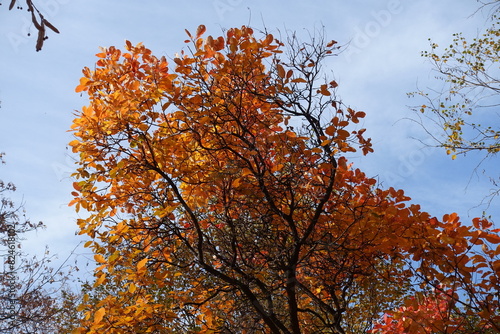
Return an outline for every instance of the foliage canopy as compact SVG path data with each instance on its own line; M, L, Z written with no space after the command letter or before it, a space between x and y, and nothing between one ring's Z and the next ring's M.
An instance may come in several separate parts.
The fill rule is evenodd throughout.
M168 63L165 57L156 58L148 48L127 42L125 52L113 47L102 49L94 71L86 67L76 91L88 94L90 104L78 112L71 128L76 138L70 144L79 157L73 205L90 213L89 217L78 220L80 232L93 238L86 245L93 250L98 267L93 291L88 292L79 310L85 313L80 333L359 333L377 329L373 324L385 311L404 315L401 307L415 299L416 289L461 303L463 295L474 294L474 299L462 302L439 326L463 326L457 322L459 312L470 312L475 325L487 329L498 324L500 262L498 258L500 238L486 220L475 220L475 227L463 226L454 213L439 220L420 210L420 206L406 204L409 199L401 190L379 188L376 181L348 164L346 155L359 149L365 155L372 151L371 142L358 122L366 115L343 104L335 95L336 81L325 79L322 66L326 58L339 52L335 40L327 43L320 35L305 43L292 36L284 43L266 32L258 39L250 27L232 28L223 36L203 36L206 28L201 25L194 34L187 31L189 47ZM480 268L484 273L480 280L472 275ZM481 256L474 245L484 245Z

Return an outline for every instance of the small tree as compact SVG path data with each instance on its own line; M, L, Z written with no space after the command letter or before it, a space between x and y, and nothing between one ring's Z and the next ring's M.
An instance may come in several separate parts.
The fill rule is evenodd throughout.
M437 79L443 81L444 85L442 90L434 91L429 89L416 92L409 95L424 97L424 103L414 109L426 114L431 121L437 126L438 132L425 125L424 126L440 146L454 159L459 155L464 155L470 152L480 153L481 160L495 157L500 150L500 127L498 113L500 90L500 69L499 65L500 55L500 32L498 12L499 8L499 1L495 0L483 6L493 6L490 18L491 25L482 36L469 40L460 33L454 34L452 43L442 51L436 43L431 43L431 50L422 52L423 56L429 59L434 69L438 74ZM494 196L499 193L497 176L493 175L491 179L496 188L490 195Z
M74 311L62 308L62 304L68 302L61 299L61 293L65 296L67 288L66 283L69 274L61 268L57 270L50 265L52 258L47 251L42 257L27 258L21 250L21 243L26 233L44 228L43 222L33 224L24 216L22 206L16 206L7 194L16 190L12 183L5 183L0 180L0 245L2 246L3 270L0 274L0 333L17 334L54 333L59 326L57 319L64 313ZM0 160L3 164L2 154L0 154Z

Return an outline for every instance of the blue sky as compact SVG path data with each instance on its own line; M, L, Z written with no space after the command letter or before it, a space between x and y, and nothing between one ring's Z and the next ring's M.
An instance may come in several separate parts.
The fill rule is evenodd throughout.
M279 31L292 30L307 37L307 32L324 27L326 36L348 46L345 52L327 62L327 66L339 84L339 95L347 105L367 113L364 124L374 143L375 153L367 157L357 156L352 161L370 176L377 176L383 185L401 188L427 211L440 218L444 213L457 212L464 222L481 213L484 208L474 208L488 192L489 184L472 172L479 159L471 155L452 161L442 150L429 148L415 138L431 144L423 130L407 119L416 117L408 107L421 101L408 99L405 93L436 84L430 65L420 55L420 51L429 49L429 37L442 46L448 45L454 32L464 32L466 36L474 36L486 25L482 13L470 17L479 6L475 0L410 1L406 0L342 1L338 0L298 1L243 0L171 1L150 0L146 2L109 0L37 0L38 7L47 19L61 31L60 35L50 33L42 51L35 52L35 29L31 27L26 12L7 10L8 1L3 1L0 11L0 150L6 153L7 165L0 167L0 179L14 182L19 188L13 199L24 202L29 217L34 221L43 220L48 229L30 236L23 246L29 252L40 252L46 244L62 258L81 240L75 237L77 214L66 205L70 201L72 158L66 144L73 139L69 130L74 111L86 104L85 98L74 92L84 66L92 67L99 46L123 46L126 39L134 43L142 42L157 55L171 56L184 46L185 29L194 31L199 24L206 24L209 34L218 35L222 29L249 24L258 29L266 28L276 35ZM499 211L493 205L488 212L498 216Z

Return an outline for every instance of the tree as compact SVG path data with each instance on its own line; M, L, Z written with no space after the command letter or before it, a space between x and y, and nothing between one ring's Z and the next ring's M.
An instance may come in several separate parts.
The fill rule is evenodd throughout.
M437 126L439 133L435 133L427 127L428 131L441 147L454 159L459 155L464 155L470 152L481 153L482 159L496 156L500 149L500 131L497 112L499 104L498 99L500 88L500 82L498 61L500 60L500 33L498 12L500 3L496 0L482 6L495 4L489 19L492 23L483 35L470 41L460 33L454 34L452 44L442 52L436 43L431 43L431 50L422 52L423 56L429 59L434 69L438 74L437 79L444 81L443 91L422 90L409 95L424 97L425 102L417 108L421 112L427 114ZM498 181L494 176L492 180L498 189ZM492 195L498 194L500 190L496 190Z
M44 40L48 39L47 32L47 28L51 30L56 33L59 33L59 30L52 24L48 21L36 6L32 0L26 0L27 11L31 14L31 20L35 28L38 32L37 35L36 50L37 52L41 50L43 46ZM11 0L9 6L9 10L11 10L15 7L18 2L17 0ZM21 10L24 8L20 5L17 5L17 9Z
M259 40L250 27L232 28L223 36L202 38L206 27L200 26L194 35L187 31L189 48L173 59L174 66L171 70L165 57L157 58L144 45L126 42L126 52L110 46L99 53L95 70L85 68L76 91L88 94L90 104L77 113L71 128L76 138L70 145L79 158L71 205L90 214L78 221L81 234L87 234L98 266L92 291L88 291L79 310L85 313L79 333L358 333L368 331L384 312L398 308L421 288L454 286L456 291L470 284L480 288L477 300L489 302L480 311L498 304L498 281L485 281L499 276L498 259L500 237L483 219L474 226L463 226L456 215L448 215L440 222L415 205L407 205L408 198L402 190L377 188L377 182L347 162L346 155L359 149L366 155L373 150L358 121L366 115L347 106L335 96L336 81L326 79L322 64L340 49L333 40L327 44L322 36L313 36L311 42L300 42L293 34L283 43L267 32ZM476 244L493 256L487 260L474 257ZM489 324L497 321L496 314L481 313L481 321ZM473 282L472 274L480 268L489 274Z
M57 320L62 318L64 314L73 312L69 309L63 308L63 304L69 302L69 298L62 299L61 296L69 296L66 284L69 278L69 273L62 268L56 269L49 265L53 258L47 251L42 257L35 257L28 259L21 251L21 242L26 233L44 228L43 222L31 223L22 213L22 206L16 207L6 194L15 191L15 186L11 183L5 183L0 180L0 245L2 246L3 270L0 274L0 333L19 334L52 333L61 326ZM0 163L3 163L2 155L0 152Z

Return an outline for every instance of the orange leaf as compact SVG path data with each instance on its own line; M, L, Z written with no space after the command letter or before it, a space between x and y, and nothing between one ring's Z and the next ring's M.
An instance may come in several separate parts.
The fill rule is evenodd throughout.
M326 146L330 144L331 142L331 140L325 140L319 145L322 146Z
M239 187L241 183L241 179L237 178L239 179L235 179L233 182L233 187L237 188L238 187Z
M330 136L333 136L334 135L336 130L335 126L331 125L332 126L328 126L325 130L325 133Z
M268 34L264 40L263 43L266 45L270 45L274 39L274 36L272 34Z
M337 41L333 40L329 42L326 46L326 47L330 48L331 47L337 43Z
M356 112L355 115L357 118L364 118L366 115L366 113L362 111L358 111L360 112Z
M303 78L296 78L292 80L291 81L291 82L296 83L306 83L307 81Z
M340 138L344 139L348 137L349 137L350 133L347 131L342 129L338 129L340 130L337 130L337 134Z
M195 37L196 39L200 37L204 32L205 34L206 29L205 25L200 25L197 29L196 33L196 37Z
M242 177L253 174L253 172L251 170L247 168L243 168L242 171L241 177L242 175Z
M500 236L493 234L489 233L485 235L484 234L484 238L489 242L493 244L497 244L500 243Z
M87 84L90 80L86 77L82 77L81 79L80 77L80 84L76 87L75 92L79 93L80 92L87 90Z
M285 76L285 72L284 68L281 64L277 64L276 66L278 74L279 77L284 78Z
M320 90L318 90L318 94L319 93L325 96L329 96L332 94L328 91L326 83L320 86Z
M104 257L100 254L96 254L95 253L94 258L98 263L106 263L106 261Z
M145 257L144 259L138 262L137 265L137 269L140 270L145 267L145 266L148 261L147 257L146 259Z
M323 151L321 148L315 147L310 150L314 153L322 153Z

